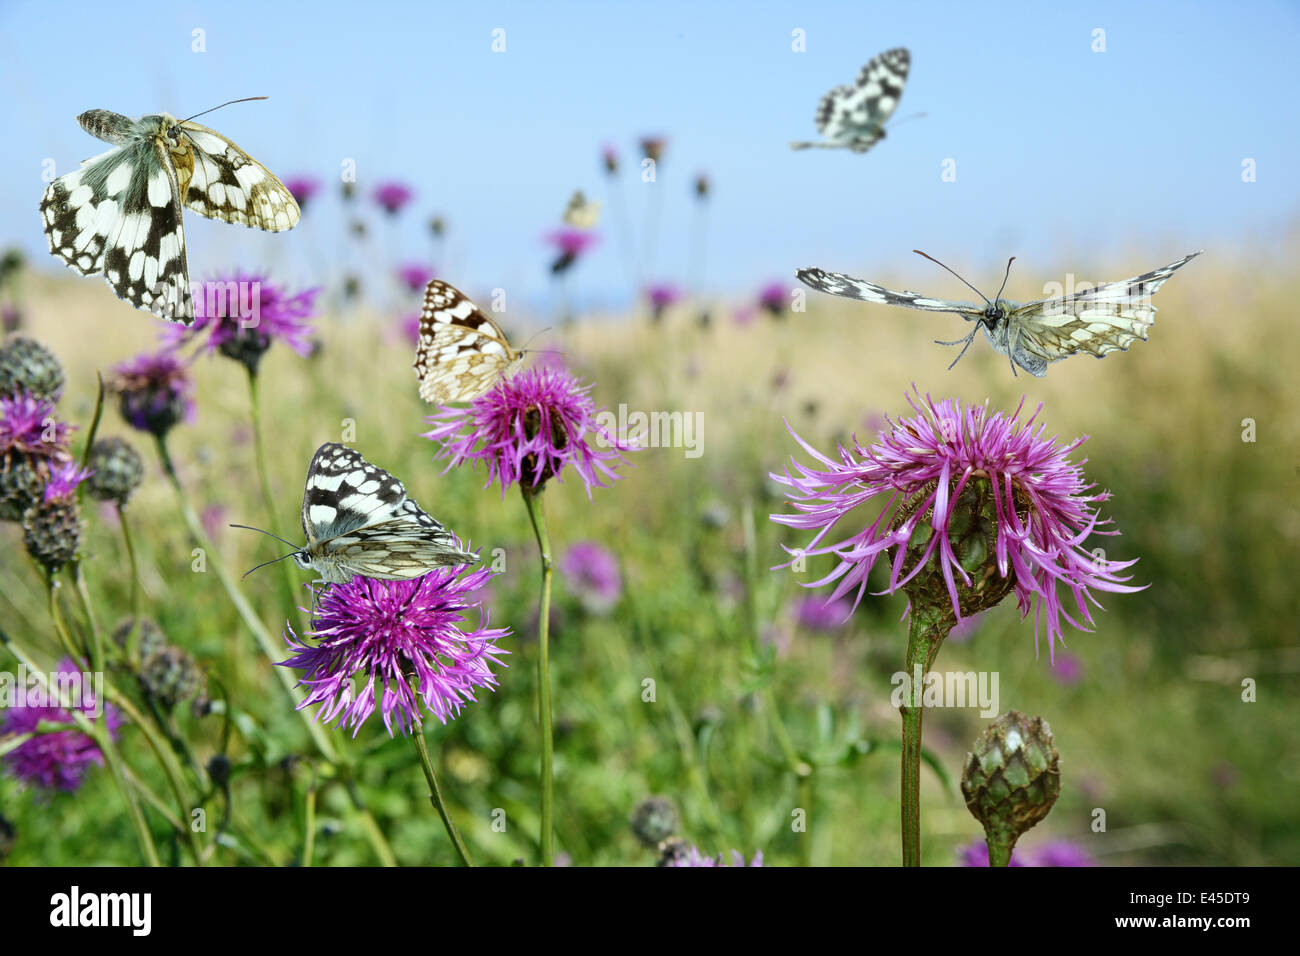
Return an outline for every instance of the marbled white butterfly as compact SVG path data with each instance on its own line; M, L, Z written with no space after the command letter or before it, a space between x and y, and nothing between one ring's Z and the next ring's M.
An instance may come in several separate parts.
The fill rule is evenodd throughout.
M448 283L435 278L427 286L420 320L417 352L413 365L419 380L419 396L427 402L441 405L470 401L486 392L501 378L513 372L522 360L524 353L515 351L500 327L468 298Z
M478 563L478 556L462 549L454 535L409 498L400 480L366 461L358 452L336 442L321 445L309 465L302 505L302 527L308 543L295 551L290 555L301 568L315 570L326 583L346 583L356 575L390 580L415 579L437 566Z
M810 287L828 293L869 302L936 312L951 312L977 324L968 336L942 345L964 345L951 367L962 357L980 327L995 351L1011 358L1013 375L1016 364L1036 377L1044 377L1047 364L1082 352L1100 358L1115 350L1127 350L1134 340L1145 340L1157 309L1149 303L1152 296L1175 271L1197 256L1199 251L1141 276L1084 289L1069 295L1019 304L1002 300L1000 290L992 303L970 284L965 283L985 300L984 306L927 297L913 292L894 292L860 279L815 268L799 270L796 276Z
M791 142L791 149L822 148L846 148L855 153L864 153L885 136L884 125L898 105L907 79L910 65L910 51L901 47L885 51L868 62L862 69L855 84L835 86L820 99L816 112L815 125L825 139L814 142Z
M299 220L300 210L292 195L272 173L224 136L190 120L178 121L168 114L147 115L136 120L105 110L89 110L76 118L85 131L116 148L86 161L77 170L52 181L41 202L42 220L50 251L83 275L102 273L117 296L134 307L188 325L194 318L186 258L182 206L203 216L273 232L291 229Z
M602 205L598 200L587 200L582 190L576 190L571 197L563 214L563 220L566 224L575 228L587 230L595 228L599 223Z

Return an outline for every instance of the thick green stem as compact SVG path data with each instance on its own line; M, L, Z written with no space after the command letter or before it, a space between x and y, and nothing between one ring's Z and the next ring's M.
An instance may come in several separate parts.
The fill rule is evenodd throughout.
M913 607L909 622L909 638L906 658L907 692L900 710L902 721L901 827L903 866L920 866L921 858L920 835L920 782L922 743L922 700L924 679L949 628L937 620L930 620L924 612Z
M429 787L429 799L440 817L451 841L463 865L467 867L474 866L465 843L453 821L447 808L438 783L429 754L422 727L417 727L414 734L415 745L422 769Z
M134 667L136 663L136 654L138 643L138 636L141 631L139 620L141 597L142 591L136 553L125 506L119 502L117 508L121 531L128 558L131 577L130 606L131 625L125 640L126 660Z
M538 544L541 560L541 593L539 605L537 674L539 719L542 737L541 764L540 846L543 866L552 866L554 854L553 809L553 737L549 677L549 620L553 571L550 546L539 492L521 485L522 494Z

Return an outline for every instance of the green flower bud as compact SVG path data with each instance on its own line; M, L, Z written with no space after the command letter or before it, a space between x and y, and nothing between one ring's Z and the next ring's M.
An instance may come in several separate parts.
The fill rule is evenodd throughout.
M0 348L0 395L12 397L23 391L35 398L43 400L56 400L61 393L64 383L64 373L60 362L51 351L35 340L22 336L12 336Z
M641 801L634 809L631 820L631 827L642 844L648 848L654 848L674 834L680 825L679 815L671 800L661 797L650 797Z

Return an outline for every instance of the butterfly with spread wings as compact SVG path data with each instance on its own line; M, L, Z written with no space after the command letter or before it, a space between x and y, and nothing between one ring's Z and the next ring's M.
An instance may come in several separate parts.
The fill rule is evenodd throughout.
M479 563L477 555L463 550L452 533L407 497L403 484L389 473L367 462L358 452L341 444L328 442L319 447L309 464L302 505L302 528L308 543L290 555L303 570L314 570L326 583L346 583L357 575L388 580L404 580L418 577L439 566Z
M898 107L910 67L910 52L902 47L885 51L868 62L862 69L854 85L835 86L820 99L814 120L818 131L825 138L820 142L791 142L791 149L822 148L846 148L855 153L865 153L885 136L884 124Z
M440 405L469 402L486 392L502 378L512 373L522 361L524 354L513 349L502 329L467 297L448 283L436 278L427 284L419 327L417 351L413 366L419 379L419 396L427 402Z
M188 277L182 208L186 207L206 217L272 232L289 230L299 221L300 210L292 195L274 175L227 138L191 120L178 121L168 114L147 115L136 120L105 110L89 110L76 119L88 133L116 147L83 163L79 169L50 182L40 205L42 221L50 252L82 275L102 274L117 296L138 309L188 325L195 319Z
M1037 377L1044 377L1048 364L1082 352L1101 358L1115 350L1126 350L1136 339L1145 341L1157 308L1150 304L1151 297L1174 272L1200 254L1200 250L1170 264L1137 277L1087 288L1069 295L1019 304L1002 300L1000 291L992 302L971 286L986 301L983 306L934 298L908 291L896 292L851 276L812 268L798 270L797 277L808 286L827 293L864 301L928 311L953 313L977 324L965 338L937 344L964 346L949 369L959 361L981 327L994 350L1010 358L1014 375L1016 365Z

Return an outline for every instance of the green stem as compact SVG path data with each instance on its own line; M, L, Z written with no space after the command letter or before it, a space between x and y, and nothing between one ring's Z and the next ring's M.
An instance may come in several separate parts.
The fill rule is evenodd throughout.
M904 704L899 708L902 719L901 832L903 866L920 866L921 857L920 838L920 776L922 745L922 699L924 679L948 630L948 626L926 619L926 615L913 606L909 622L909 637L906 658L906 671L910 693L904 696ZM921 681L915 680L919 672Z
M141 630L139 623L141 596L142 591L136 554L126 509L123 503L118 502L117 509L121 531L128 558L131 577L130 606L131 624L125 642L126 659L131 666L135 666L138 641L138 636Z
M101 635L80 561L75 559L71 565L71 571L82 612L86 617L91 634L90 651L91 671L100 672L104 671L103 650L101 639Z
M470 868L474 865L464 842L448 811L433 768L422 727L417 727L414 736L415 745L422 769L429 787L429 797L433 806L438 813L458 855L463 865Z
M549 619L553 570L550 546L539 492L522 485L521 490L539 548L541 563L541 590L538 625L538 656L537 667L539 720L542 734L541 767L540 845L543 866L552 867L554 854L553 811L553 738L549 675Z
M275 499L269 477L269 472L261 421L257 371L248 369L251 423L254 437L255 455L261 489L267 513L268 530L277 537L282 537L276 514ZM306 621L302 619L296 596L298 592L293 570L289 561L280 561L278 565L289 616L299 615L301 629L306 630Z
M1014 840L1005 844L989 839L987 843L989 852L989 867L1008 867L1014 846Z

